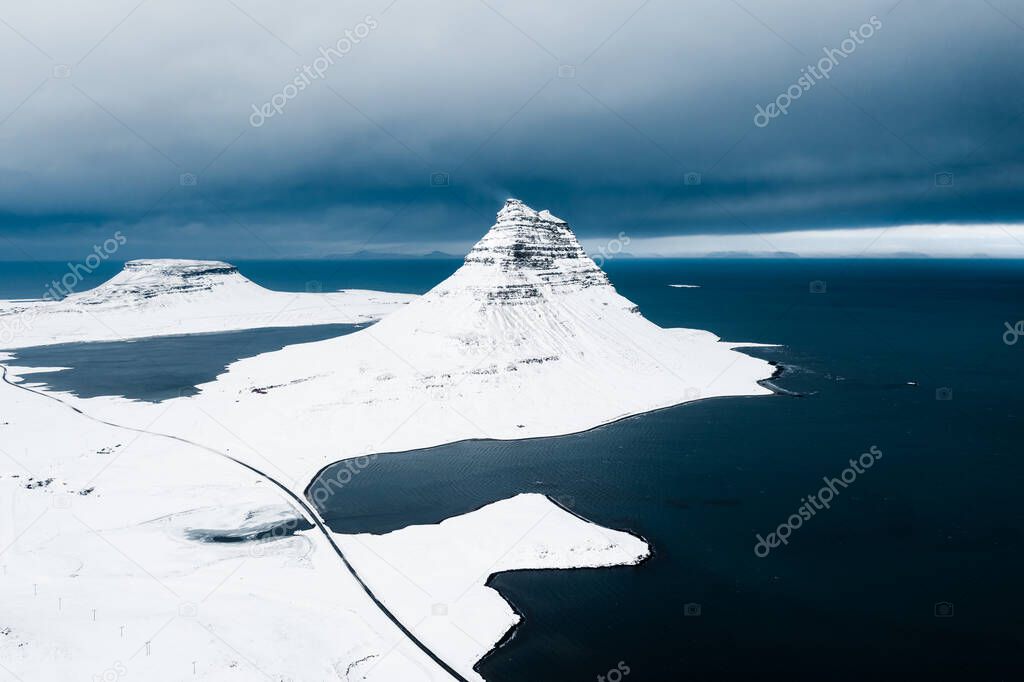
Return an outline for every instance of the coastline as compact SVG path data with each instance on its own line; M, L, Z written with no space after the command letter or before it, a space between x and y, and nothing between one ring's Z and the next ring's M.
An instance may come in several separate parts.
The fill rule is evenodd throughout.
M605 274L582 251L566 223L510 199L490 231L449 279L375 323L348 335L285 348L236 361L193 397L172 399L158 406L107 397L81 399L68 395L65 404L100 421L145 432L160 418L160 434L219 453L257 473L267 470L325 536L366 595L410 641L443 667L470 671L514 631L520 618L504 597L486 585L497 574L519 570L581 570L586 567L642 564L654 551L638 533L604 528L544 496L518 495L427 526L412 526L364 539L395 555L384 566L360 550L358 536L330 532L311 496L311 486L327 467L359 457L424 451L456 443L482 440L519 441L567 437L687 403L719 397L758 397L777 393L765 383L783 371L776 365L741 351L765 344L724 342L710 331L655 326L612 287ZM456 631L422 619L423 597L392 577L387 567L410 560L425 535L447 541L454 551L430 564L411 563L407 571L443 589L460 580L475 613ZM556 256L553 272L541 257L522 261L516 244L537 241ZM508 530L531 518L554 525L510 538ZM193 293L221 310L232 301L209 298L210 288L202 283ZM218 285L222 293L256 286L243 279ZM101 287L92 295L106 305L119 290ZM166 273L161 271L152 286L165 287ZM482 575L458 573L475 564ZM454 559L458 565L450 576L443 567ZM272 292L258 290L262 307ZM384 448L388 441L415 447ZM247 444L257 442L270 458Z
M515 438L462 438L412 449L382 451L350 456L328 463L315 472L302 492L303 496L308 499L310 490L317 480L330 468L342 463L369 456L379 457L408 454L425 454L431 451L457 444L494 441L509 442L551 440L588 433L620 422L668 410L685 405L725 399L757 399L775 396L794 397L804 397L800 394L786 391L769 383L784 375L788 368L777 361L763 360L774 368L771 376L764 379L757 380L757 384L769 390L770 394L727 395L702 397L684 400L618 416L582 429L549 434L532 435Z
M178 436L121 425L94 417L58 397L36 389L11 382L8 376L8 367L0 363L0 382L6 385L55 402L83 417L108 427L176 441L202 450L232 462L268 481L295 503L298 512L317 529L343 563L345 567L373 603L388 620L399 629L406 638L447 673L460 682L468 682L465 678L423 643L413 632L408 629L374 592L363 578L356 570L335 540L334 534L325 524L318 510L286 485L252 465L225 453Z
M598 528L612 530L630 535L646 545L648 553L635 562L600 567L568 564L552 567L507 569L489 572L483 584L496 592L515 614L516 620L492 646L474 663L473 670L480 674L480 668L488 658L513 641L525 619L525 614L511 598L492 586L493 579L502 574L541 571L589 571L598 568L638 568L652 559L658 553L657 544L634 528L603 526L574 511L553 496L543 495L551 504L586 524ZM770 395L716 396L694 400L688 400L636 413L621 416L603 423L581 430L548 436L531 436L510 439L480 438L463 439L417 449L376 453L343 459L321 468L303 491L303 495L322 516L322 509L311 500L311 489L326 471L336 465L362 457L398 456L408 454L416 454L429 456L430 452L457 444L492 441L511 442L559 439L598 430L629 419L638 419L654 413L705 400L728 398L756 398L794 395L783 391L772 390ZM774 367L772 376L757 382L762 385L782 376L788 369L779 362L767 361ZM502 500L490 500L458 515L468 516L480 511ZM359 533L381 537L389 535L392 531L384 533ZM415 526L439 526L444 520L433 523L419 524Z

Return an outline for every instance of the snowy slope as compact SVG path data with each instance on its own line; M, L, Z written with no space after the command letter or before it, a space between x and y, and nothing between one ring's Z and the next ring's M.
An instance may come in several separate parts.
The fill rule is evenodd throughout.
M704 397L771 393L757 382L773 374L770 364L743 354L707 331L660 328L642 317L634 304L618 294L600 269L586 256L566 222L509 199L492 227L449 279L376 324L344 337L287 348L237 362L198 395L154 405L113 398L66 399L86 412L122 424L174 434L227 453L268 472L300 495L315 473L326 464L362 454L418 448L468 438L518 438L575 432L633 414ZM415 619L429 602L445 603L455 585L462 582L471 611L456 613L451 628L425 617L405 625L444 659L465 670L501 632L514 623L507 605L478 583L485 572L519 566L563 567L634 562L648 551L641 541L609 530L594 538L595 527L560 512L551 516L554 528L539 524L523 537L514 535L520 525L556 509L548 500L522 496L432 528L406 529L382 538L335 536L392 612ZM450 560L420 561L426 542L450 548ZM346 652L378 652L376 645L357 633ZM487 560L505 542L514 543L506 561ZM398 577L379 567L381 557L388 557ZM373 662L358 674L378 675ZM323 654L311 657L310 665L322 664ZM192 461L184 457L179 464L191 471ZM422 589L409 591L409 578Z
M217 261L157 259L128 261L118 275L92 290L72 294L62 300L0 301L0 348L15 348L64 342L110 340L162 335L222 331L275 326L279 327L334 323L351 323L375 320L416 298L410 295L355 290L327 293L293 293L269 291L245 278L233 265Z
M601 270L586 256L567 224L545 212L537 212L511 199L457 272L420 298L368 328L340 338L288 348L237 362L178 410L181 431L220 445L241 445L230 433L243 435L301 486L325 464L361 454L419 448L467 438L514 438L571 433L652 409L712 396L770 394L758 381L772 376L769 363L738 352L708 331L661 328L642 317L633 303L619 295ZM114 409L119 416L144 423L153 416L152 408L99 400L90 409Z
M227 681L245 679L434 682L453 678L404 634L365 593L321 531L294 524L309 514L267 477L194 444L97 422L53 400L0 382L0 552L3 556L3 579L0 583L0 679L24 680L119 679ZM604 529L571 515L540 495L520 495L434 526L411 527L385 536L334 536L365 582L418 638L471 681L480 679L471 666L519 619L504 600L482 583L491 572L521 568L551 568L635 563L650 553L645 542L624 533ZM184 403L170 402L161 417L171 419ZM445 613L426 620L438 604L445 604ZM270 463L251 457L252 465L272 470ZM163 418L146 425L159 434ZM216 536L232 538L233 542L203 541Z
M66 680L313 680L440 681L452 678L410 643L360 588L322 534L307 530L293 536L281 533L258 542L206 543L195 539L195 529L242 530L303 516L288 496L255 473L203 449L171 439L130 432L92 421L53 400L0 383L0 551L3 567L0 598L0 679L28 682Z

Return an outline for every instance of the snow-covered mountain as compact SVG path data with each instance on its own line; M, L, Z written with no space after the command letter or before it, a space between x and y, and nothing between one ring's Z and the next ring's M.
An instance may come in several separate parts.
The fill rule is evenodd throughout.
M467 255L464 266L453 276L434 289L435 295L464 292L492 301L525 302L539 302L546 298L545 293L566 293L594 286L608 286L609 282L605 274L587 255L566 222L546 211L536 212L517 199L509 199L497 216L497 222Z
M227 453L272 475L300 496L319 469L332 462L379 452L408 450L471 438L511 439L576 432L634 414L705 397L770 394L759 382L773 374L769 363L741 353L708 331L661 328L645 319L632 302L618 294L604 273L588 258L567 224L545 211L537 212L517 200L508 200L496 221L451 277L377 323L346 336L292 347L239 361L194 396L156 405L113 398L67 399L94 417L145 430L158 420L160 431ZM380 598L432 652L456 667L466 679L481 679L472 667L518 618L508 605L472 581L498 564L480 554L497 530L482 521L473 530L456 532L451 567L424 563L416 544L430 529L395 537L399 553L383 563L387 545L366 552L358 535L339 538L356 570L364 573ZM547 539L507 532L519 526L503 521L500 539L490 543L500 557L519 544L546 555ZM599 534L593 545L609 554L604 563L631 563L644 554L643 546L630 553L628 540ZM409 571L388 572L407 561L426 573L414 583L435 585L443 592L425 597L409 589ZM192 273L175 297L203 297L206 285L191 282L234 273ZM511 517L532 527L549 515L551 504L545 501L531 518L517 505ZM443 620L422 610L446 599L447 593L457 594ZM572 540L565 556L579 556L578 528L564 535ZM138 297L141 285L125 274L122 288ZM434 574L451 570L451 581ZM473 575L455 574L467 566ZM154 299L165 298L162 285Z
M328 535L300 522L306 513L268 479L213 452L183 441L102 424L49 398L0 381L1 447L19 458L0 457L0 531L4 578L0 583L0 680L118 680L130 669L132 678L149 682L236 682L249 679L388 682L451 682L455 679L415 646L370 597L342 562ZM394 614L422 640L437 644L467 680L482 681L472 668L488 645L465 646L468 632L482 642L497 640L520 617L486 582L491 571L633 564L649 555L647 543L626 533L593 525L535 494L516 496L432 526L411 527L384 536L336 536L335 540L375 593L385 595ZM432 617L439 601L451 606L447 618ZM231 542L202 541L211 535L234 538ZM232 447L256 467L266 464ZM276 532L252 536L270 527Z
M150 259L128 261L120 273L94 289L70 295L62 300L0 301L0 348L14 348L52 343L124 339L160 335L222 331L266 327L374 321L416 298L409 295L355 290L327 293L299 293L270 291L247 279L233 265L218 261Z
M69 304L116 308L152 305L160 306L167 305L169 301L203 301L211 295L252 297L265 293L262 289L241 275L236 267L228 263L215 261L169 259L147 259L127 261L120 273L94 289L79 293L73 293L63 301Z
M660 328L643 317L632 302L618 294L603 272L588 258L567 224L545 211L537 212L515 199L507 201L492 227L467 256L461 268L429 292L374 325L344 337L284 349L238 362L190 400L233 430L247 433L247 441L262 443L291 478L305 482L324 464L364 453L417 448L473 437L509 438L560 434L587 429L625 416L704 397L771 393L758 383L774 372L767 362L738 352L708 331ZM214 424L208 436L218 442L225 434ZM296 425L299 433L280 428L281 423Z
M586 402L602 402L618 406L629 391L637 391L640 402L658 398L661 404L730 392L772 375L768 363L735 352L708 332L693 330L664 330L645 319L632 302L618 294L603 271L588 257L566 222L545 211L538 212L511 198L498 214L496 223L467 255L463 267L407 308L378 324L370 334L417 371L419 386L465 390L470 376L481 391L509 390L516 394L534 384L547 384L558 392L544 401L571 402L565 391L590 385L597 393L579 396ZM500 429L507 436L526 426ZM729 374L718 377L728 367Z

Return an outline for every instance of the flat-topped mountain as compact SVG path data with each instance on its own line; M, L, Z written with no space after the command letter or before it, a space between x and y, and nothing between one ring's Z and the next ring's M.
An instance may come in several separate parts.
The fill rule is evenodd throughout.
M323 464L367 452L414 449L467 438L516 438L574 432L640 412L705 397L771 393L757 383L774 373L768 362L738 352L710 332L688 329L662 329L642 316L634 303L618 294L601 269L583 251L568 224L545 211L535 211L518 200L509 200L455 273L422 296L368 328L343 337L296 346L240 361L191 399L231 429L243 428L286 462L296 478L308 480ZM303 424L303 438L284 437L273 425L283 423Z
M183 277L216 274L235 274L239 271L234 265L221 261L207 260L172 259L136 259L125 262L124 269L125 273L158 275L174 277L179 276Z
M231 264L218 261L169 259L127 260L122 271L94 289L69 295L64 301L72 304L95 305L103 304L118 305L136 305L146 300L166 296L176 296L211 293L221 287L234 287L241 290L227 295L265 291L240 274L237 268Z
M178 400L177 409L134 403L129 407L113 402L90 405L93 414L143 428L159 417L161 430L225 452L246 451L256 443L258 461L299 492L329 463L373 453L411 450L461 440L485 438L511 439L576 432L642 412L704 397L771 393L757 382L773 374L768 362L740 353L708 331L660 328L639 314L634 304L617 293L602 271L584 253L568 225L545 211L537 212L511 199L459 269L429 292L365 329L325 341L296 345L236 362L215 380L200 386L200 394ZM495 592L485 590L480 602L462 603L450 614L455 620L470 612L475 623L483 612L498 614L493 628L475 630L472 639L451 631L448 619L424 618L413 607L408 618L420 640L467 679L482 680L473 666L519 617ZM394 563L378 564L360 538L339 539L354 556L381 570L367 571L369 585L392 594L420 592L394 573ZM542 521L550 511L546 499L538 516ZM492 562L473 574L496 570ZM607 539L597 541L593 548L608 548ZM423 552L409 554L422 564ZM525 536L517 530L513 545ZM354 477L365 464L347 473Z
M62 300L0 301L0 349L80 341L114 340L152 336L263 328L374 321L413 300L416 296L357 290L324 293L282 292L268 290L243 276L234 265L219 261L168 259L146 259L126 262L122 271L96 288L71 294Z

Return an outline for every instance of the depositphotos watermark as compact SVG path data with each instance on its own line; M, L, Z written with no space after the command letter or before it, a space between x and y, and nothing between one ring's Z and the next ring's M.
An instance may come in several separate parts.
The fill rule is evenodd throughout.
M304 535L296 532L299 528L300 519L292 519L274 526L268 534L253 541L249 547L249 555L255 558L260 558L273 554L278 554L298 559L304 559L314 550L311 540Z
M81 263L67 262L67 272L58 280L52 280L41 298L45 301L59 301L73 293L86 276L90 275L112 256L122 246L128 241L121 231L116 231L113 236L107 239L100 245L94 245L93 250ZM17 335L31 329L36 318L41 313L41 307L33 305L0 322L0 347L11 342Z
M360 456L348 459L334 469L330 478L319 478L320 484L311 492L314 503L321 507L337 492L343 489L353 478L364 470L377 458L377 453L366 456Z
M617 237L611 240L606 244L597 248L597 254L591 255L591 257L599 268L604 266L605 262L612 259L623 252L623 247L629 245L631 240L624 232L620 232Z
M825 484L817 493L801 498L802 505L783 523L765 538L758 534L754 550L755 555L760 558L766 558L774 547L787 544L792 532L801 527L804 522L811 519L818 511L829 508L833 499L840 494L839 488L845 489L857 480L858 476L874 465L875 461L882 458L883 452L876 446L871 446L868 452L863 453L856 459L849 459L850 466L842 471L838 477L834 478L823 477Z
M1006 345L1011 346L1015 345L1024 334L1024 320L1021 320L1012 325L1010 322L1003 322L1006 330L1003 334L1003 341Z
M252 105L253 111L249 118L250 125L256 128L263 126L268 119L282 113L287 104L301 92L310 86L314 80L323 79L330 68L336 61L343 58L373 30L380 25L372 15L368 15L353 29L344 30L345 36L337 41L334 45L319 48L319 55L311 64L296 68L298 75L261 106Z
M111 667L98 674L92 676L93 682L116 682L122 678L127 676L128 672L127 667L120 661L116 661Z
M866 40L874 36L876 32L882 28L882 22L877 16L873 16L858 29L849 31L849 37L842 41L839 48L823 48L824 56L815 64L801 69L801 76L772 102L765 106L757 105L754 120L755 125L760 128L768 126L771 121L781 115L786 116L792 103L823 79L828 80L833 69L840 64L840 59L846 60Z
M67 263L68 272L59 280L52 281L43 298L49 300L59 300L71 294L86 276L91 274L123 245L127 243L127 238L119 231L115 231L113 236L105 240L102 245L94 245L93 252L86 257L82 263Z
M616 666L611 668L604 674L597 675L597 682L619 682L631 673L631 668L623 661L619 661Z

